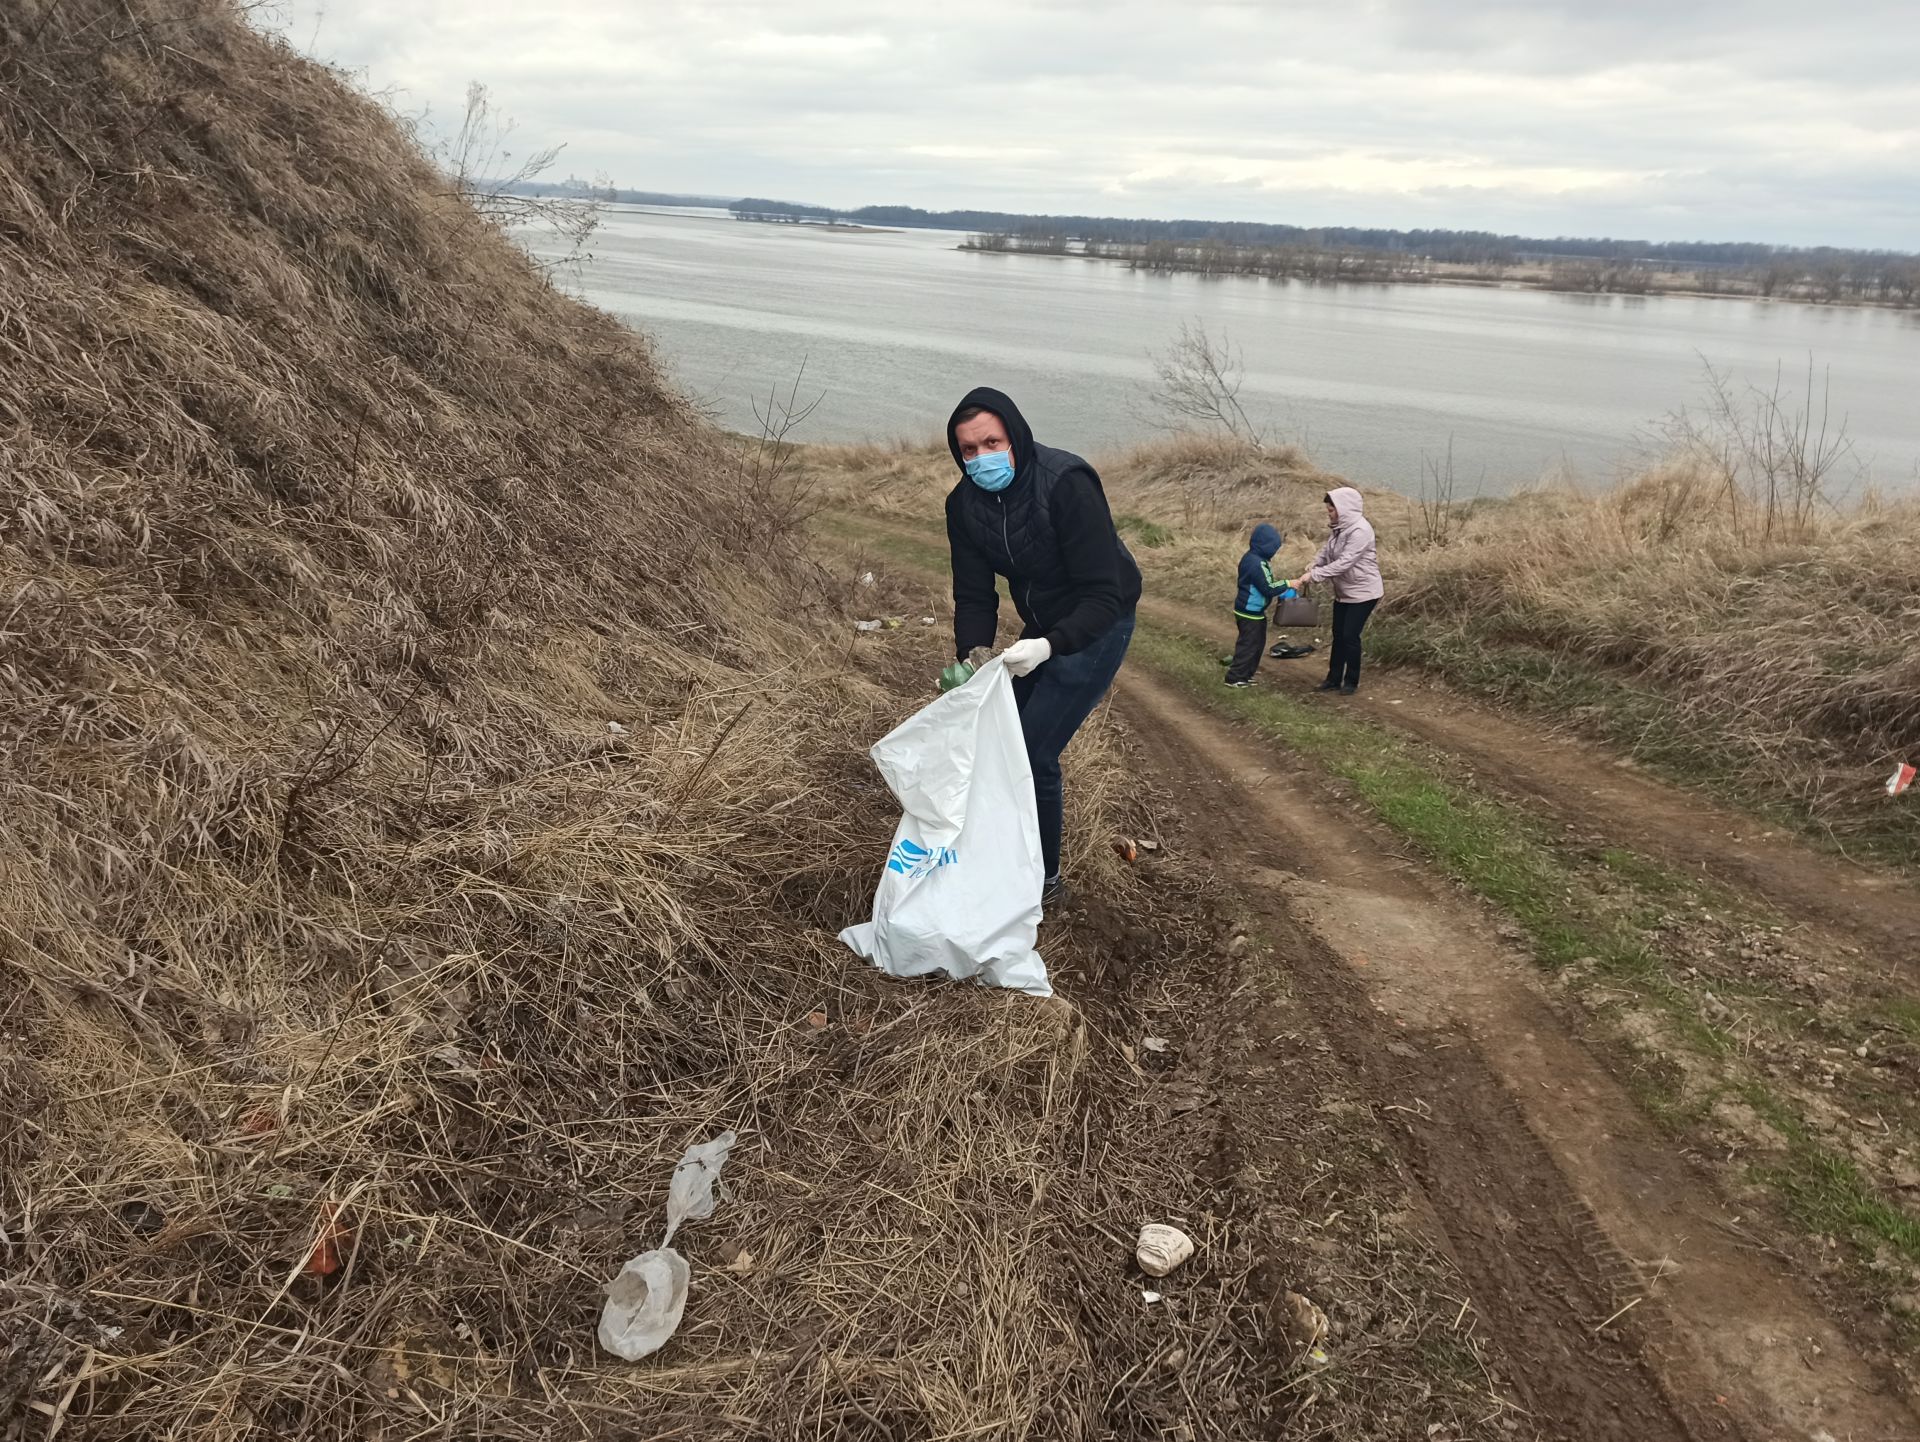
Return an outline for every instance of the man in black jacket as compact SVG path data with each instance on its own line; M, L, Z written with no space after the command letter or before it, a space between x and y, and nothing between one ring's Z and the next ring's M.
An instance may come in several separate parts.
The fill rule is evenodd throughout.
M1061 904L1060 859L1063 808L1060 754L1109 688L1130 643L1141 586L1140 571L1117 534L1097 473L1078 455L1037 444L1016 405L997 389L978 388L964 398L947 423L948 444L963 477L945 500L955 609L955 652L961 659L996 640L999 600L995 576L1004 576L1024 629L1003 655L1014 682L1034 784L1047 886L1046 905Z

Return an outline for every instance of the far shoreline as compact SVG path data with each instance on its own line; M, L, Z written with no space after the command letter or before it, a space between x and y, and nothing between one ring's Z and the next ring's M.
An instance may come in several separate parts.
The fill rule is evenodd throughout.
M1165 264L1146 265L1131 257L1072 251L1055 251L1009 247L1001 250L964 241L952 248L968 254L1044 260L1073 260L1121 265L1139 273L1266 281L1297 281L1307 284L1422 288L1432 286L1494 290L1526 291L1603 299L1644 300L1671 298L1704 299L1763 305L1788 305L1828 310L1845 309L1920 315L1920 304L1905 304L1861 298L1821 299L1798 296L1769 296L1732 291L1650 285L1644 290L1598 289L1523 276L1491 277L1442 273L1424 275L1358 276L1331 276L1257 270L1216 269L1199 265Z
M1215 270L1191 265L1141 265L1130 257L1018 248L997 249L962 241L951 249L968 254L1051 260L1075 260L1116 264L1147 274L1210 276L1220 278L1374 287L1441 287L1529 292L1608 299L1643 300L1673 298L1730 301L1766 306L1789 305L1821 310L1843 309L1920 315L1920 304L1909 305L1866 299L1825 300L1794 296L1771 296L1687 287L1650 286L1644 290L1600 290L1574 285L1558 285L1521 276L1489 277L1442 273L1419 277L1322 276L1242 270ZM965 234L928 227L877 226L809 220L782 220L723 212L699 213L696 207L636 207L607 205L603 208L614 214L646 214L665 219L716 220L846 234Z

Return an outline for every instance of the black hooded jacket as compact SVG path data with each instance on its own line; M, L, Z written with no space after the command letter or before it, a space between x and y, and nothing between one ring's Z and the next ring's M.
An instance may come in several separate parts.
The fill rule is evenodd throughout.
M947 439L962 478L946 499L946 521L952 561L956 654L963 659L976 647L994 644L999 600L994 577L1005 576L1026 637L1047 639L1055 655L1071 654L1099 640L1122 615L1133 613L1141 593L1141 574L1115 528L1097 472L1079 455L1037 444L1017 406L999 390L978 387L964 398L948 421ZM991 494L967 479L954 431L960 414L977 406L1000 416L1011 444L1016 476L1004 490Z

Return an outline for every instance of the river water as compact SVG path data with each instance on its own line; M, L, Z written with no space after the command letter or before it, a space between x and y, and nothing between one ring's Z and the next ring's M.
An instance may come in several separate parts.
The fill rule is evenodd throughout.
M608 212L587 261L561 283L649 334L678 383L732 429L753 430L771 392L785 396L799 376L801 400L819 403L795 439L837 442L933 439L958 396L979 383L1012 393L1045 442L1095 455L1160 434L1149 352L1166 349L1185 320L1227 337L1244 356L1243 406L1275 437L1303 442L1321 465L1367 484L1417 491L1425 465L1452 447L1459 494L1502 494L1550 475L1602 483L1645 460L1666 416L1704 401L1705 366L1769 388L1781 368L1798 397L1811 356L1854 448L1845 483L1872 482L1888 492L1920 491L1920 313L1684 297L1599 297L1471 287L1347 285L1135 273L1114 262L961 252L952 232L863 232L736 222L719 212Z

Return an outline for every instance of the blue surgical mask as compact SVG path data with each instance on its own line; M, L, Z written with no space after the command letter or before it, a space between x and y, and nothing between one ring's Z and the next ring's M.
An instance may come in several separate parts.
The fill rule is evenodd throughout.
M964 461L965 472L971 481L985 491L998 493L1010 485L1015 476L1015 467L1010 453L1003 451L986 451Z

